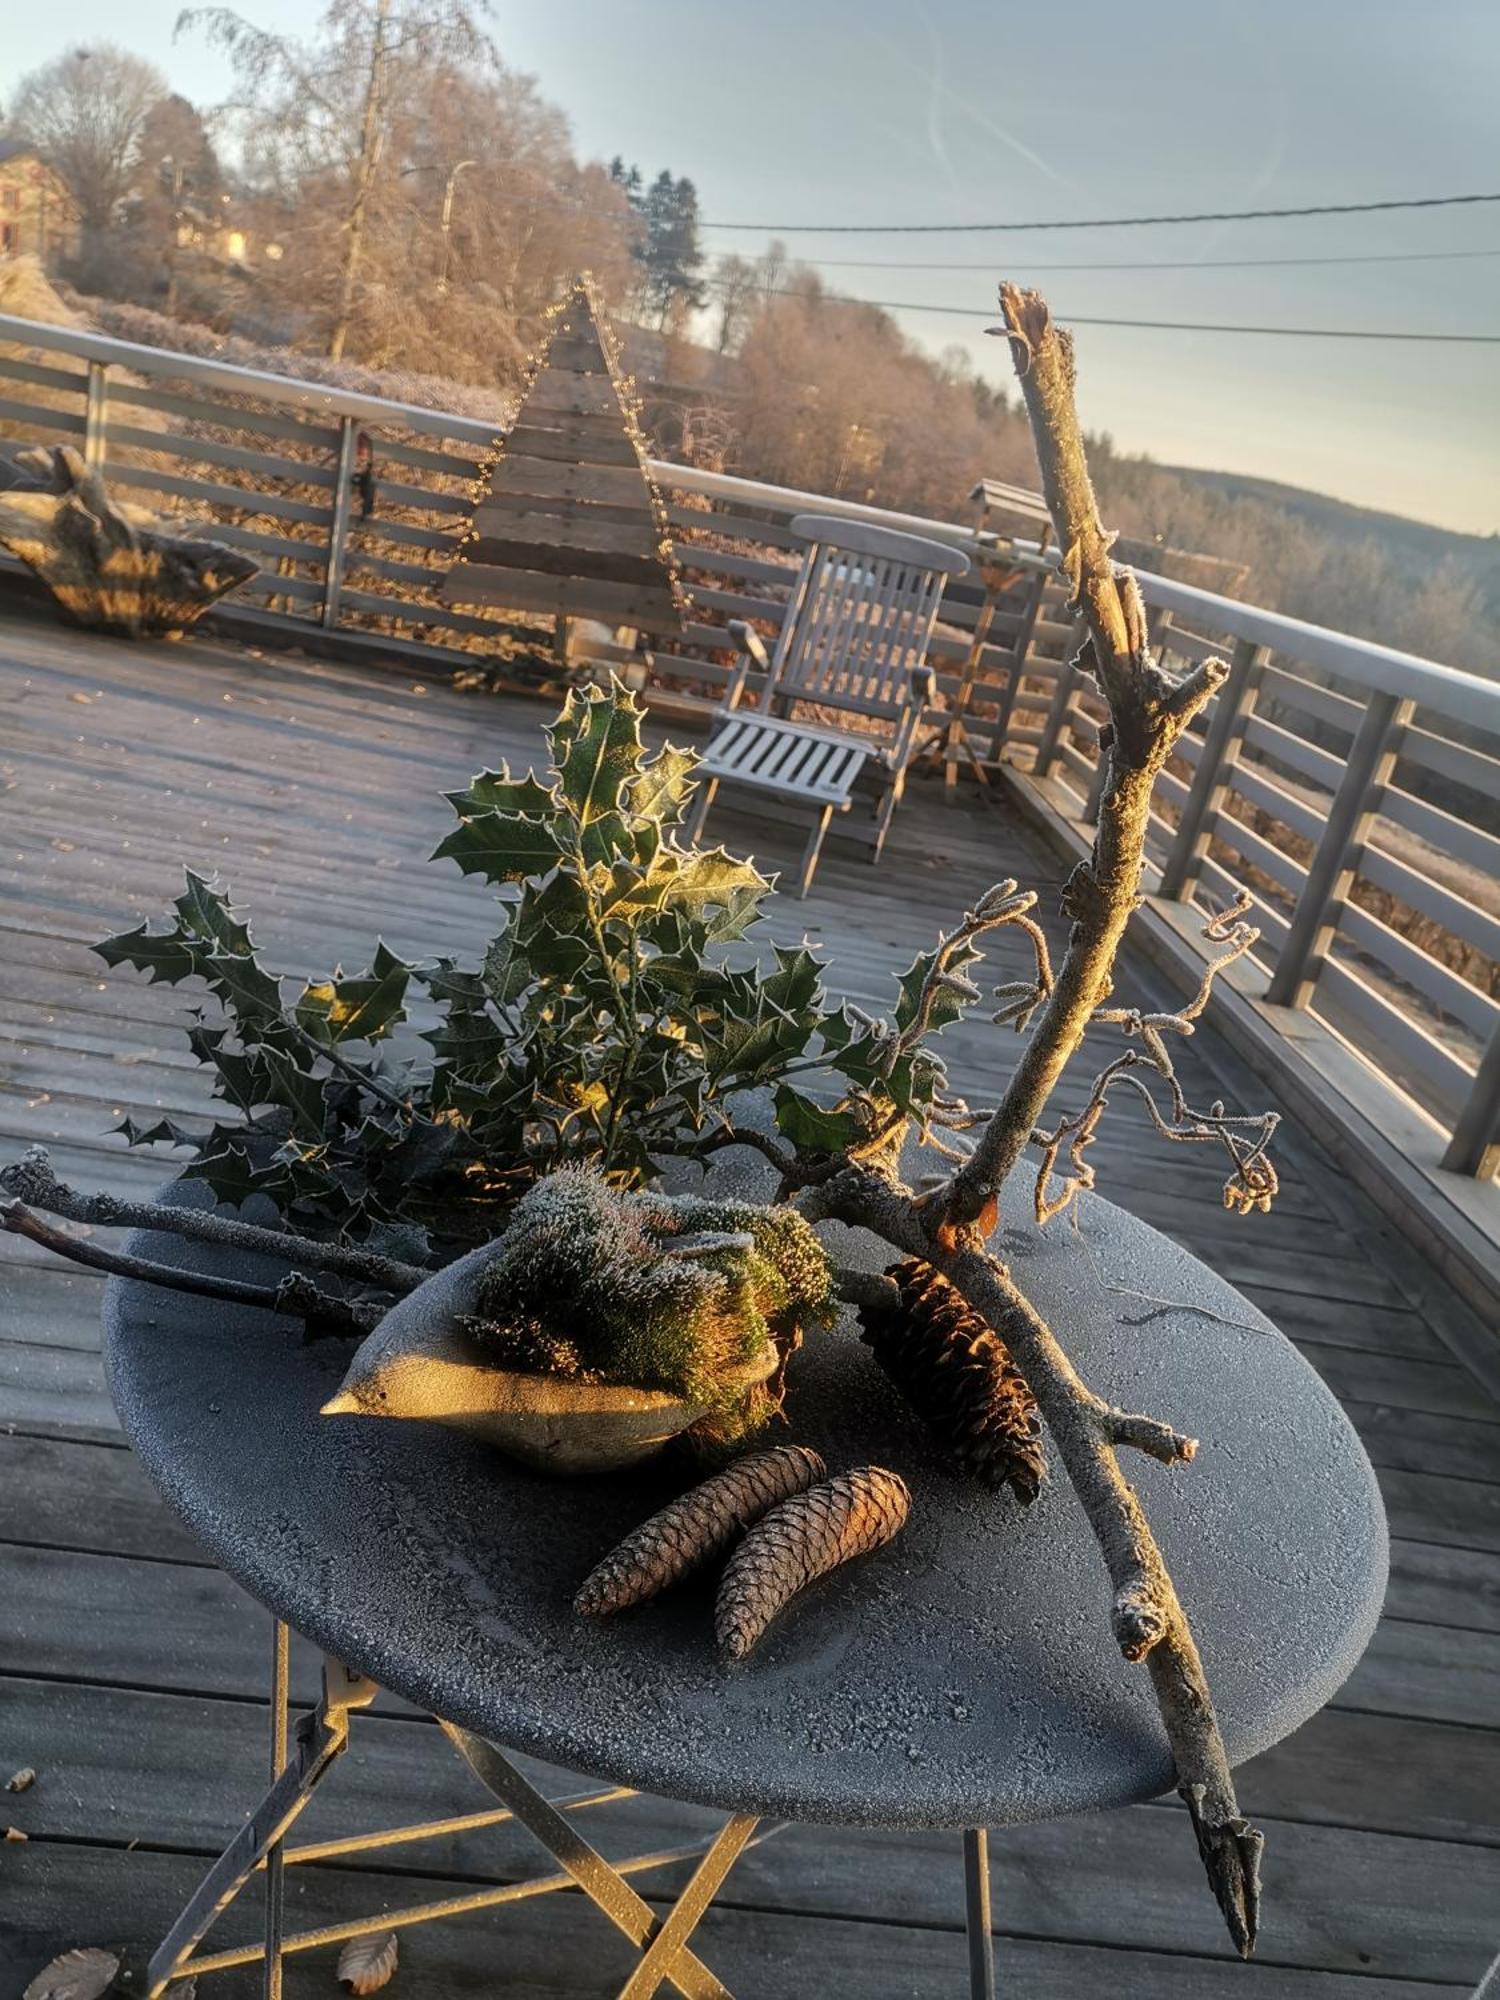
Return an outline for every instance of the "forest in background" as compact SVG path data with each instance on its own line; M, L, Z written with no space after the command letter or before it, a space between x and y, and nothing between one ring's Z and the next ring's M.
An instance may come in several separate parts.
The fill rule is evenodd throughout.
M963 520L980 476L1035 486L1030 433L1016 405L957 349L927 353L882 309L845 300L775 246L759 261L704 254L694 182L669 170L579 160L565 115L495 52L482 14L459 0L335 0L306 40L272 36L225 8L191 9L180 31L204 37L228 55L236 89L223 107L189 105L149 63L110 45L72 51L21 80L6 109L4 138L38 146L68 182L77 208L76 243L58 271L77 309L107 332L374 389L398 399L504 416L547 308L576 270L591 269L626 338L659 455L842 498ZM1191 471L1118 452L1106 435L1090 441L1106 515L1132 542L1217 556L1249 569L1239 594L1272 608L1486 674L1500 674L1500 536L1464 536L1235 474Z

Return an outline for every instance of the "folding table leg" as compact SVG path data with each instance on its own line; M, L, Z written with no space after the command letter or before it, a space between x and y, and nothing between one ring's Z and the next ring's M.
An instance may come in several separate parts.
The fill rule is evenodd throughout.
M997 1992L993 1950L991 1897L987 1829L965 1830L963 1840L966 1905L966 1927L969 1959L971 2000L995 2000Z
M705 1856L626 1985L621 1990L617 2000L652 2000L681 1950L711 1904L714 1897L758 1825L757 1816L737 1814L728 1821Z
M278 1831L266 1854L264 2000L283 2000L284 1875L282 1838ZM273 1785L279 1780L288 1763L289 1694L289 1627L277 1618L273 1628L272 1682L270 1710L271 1736L271 1778Z
M309 1803L312 1793L347 1744L349 1710L367 1706L378 1691L373 1683L352 1675L337 1662L325 1661L323 1695L317 1709L299 1720L289 1758L264 1798L209 1870L148 1964L146 2000L159 2000L194 1949ZM267 1943L272 1938L272 1905L268 1903Z
M829 826L834 808L830 805L821 808L805 847L798 880L798 895L805 898L808 892L820 857L823 841Z
M514 1812L516 1816L574 1879L598 1907L637 1947L657 1941L658 1919L655 1911L537 1788L533 1787L495 1746L439 1716L438 1723L481 1781ZM662 1977L669 1979L686 2000L734 2000L728 1989L692 1953L683 1941L676 1941L668 1958L659 1963L653 1983L642 1991L654 1992ZM754 1821L740 1833L738 1819L729 1821L697 1872L701 1876L722 1845L733 1843L722 1868L710 1885L710 1898L753 1829Z

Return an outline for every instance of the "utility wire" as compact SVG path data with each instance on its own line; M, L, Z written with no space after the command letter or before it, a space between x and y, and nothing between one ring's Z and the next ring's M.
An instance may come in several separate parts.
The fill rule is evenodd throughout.
M790 222L774 225L740 222L703 222L699 226L718 230L781 236L793 234L946 234L1003 233L1133 227L1429 209L1500 202L1500 192L1277 208L1069 220L982 223L896 224L846 223L823 225Z
M1500 345L1500 333L1451 333L1359 328L1352 329L1208 323L1078 315L1054 308L1053 317L1064 324L1244 335L1358 340ZM810 295L794 287L753 287L757 296L802 297L815 304L960 316L975 320L990 316L994 310L912 301L890 301L826 293ZM722 289L723 280L709 280L711 289Z
M1206 259L1033 263L1028 260L1020 267L1025 274L1036 272L1149 271L1211 270L1300 266L1352 265L1430 261L1488 259L1500 256L1500 248L1436 252L1374 253L1304 257L1276 257L1237 259ZM994 258L976 262L915 262L881 259L834 259L817 257L817 268L846 268L959 272L995 272Z

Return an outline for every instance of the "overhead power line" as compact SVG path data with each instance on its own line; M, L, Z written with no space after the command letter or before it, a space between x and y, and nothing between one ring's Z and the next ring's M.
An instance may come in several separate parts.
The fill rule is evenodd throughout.
M717 230L780 236L795 234L956 234L1005 233L1134 227L1430 209L1500 202L1500 192L1334 204L1074 220L923 224L909 223L841 223L825 224L790 223L704 222L700 226Z
M1024 262L1024 272L1162 271L1236 269L1300 266L1351 265L1429 261L1491 259L1500 256L1500 248L1434 252L1374 253L1301 257L1274 257L1239 259L1133 260L1078 262ZM827 269L881 269L911 271L995 272L994 258L976 262L922 262L880 259L834 259L817 257L817 267Z
M1500 333L1447 333L1368 328L1292 327L1078 315L1054 308L1054 318L1065 324L1239 335L1258 335L1299 338L1500 345ZM995 308L872 299L823 292L813 296L817 304L960 316L976 321L993 315ZM810 297L795 287L754 287L758 296ZM712 289L723 289L723 280L712 280Z

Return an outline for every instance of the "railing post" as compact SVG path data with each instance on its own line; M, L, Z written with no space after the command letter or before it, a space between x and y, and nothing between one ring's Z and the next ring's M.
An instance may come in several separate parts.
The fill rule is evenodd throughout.
M1073 664L1081 647L1087 643L1087 626L1080 617L1064 658L1058 664L1057 676L1033 767L1033 776L1046 777L1056 753L1058 741L1072 696L1081 680L1081 671Z
M991 737L989 762L998 763L1010 730L1022 680L1025 676L1036 623L1051 573L1040 569L1035 572L1023 606L1020 624L1014 638L1010 670Z
M323 628L335 628L339 620L345 568L347 536L352 510L354 477L357 453L358 421L350 414L341 418L321 617Z
M1441 1164L1444 1170L1483 1179L1500 1172L1500 1025L1492 1034L1467 1099L1457 1119Z
M1230 786L1228 776L1256 701L1259 683L1268 658L1268 649L1241 638L1235 645L1228 676L1220 689L1206 729L1189 792L1160 878L1159 895L1183 901L1190 895L1211 838L1213 823L1221 811Z
M87 364L83 458L89 470L102 471L105 459L108 406L107 363L92 360Z
M1334 797L1266 997L1270 1004L1303 1008L1310 998L1348 896L1383 791L1394 769L1400 736L1415 710L1415 702L1383 693L1372 693L1350 749L1345 772Z

